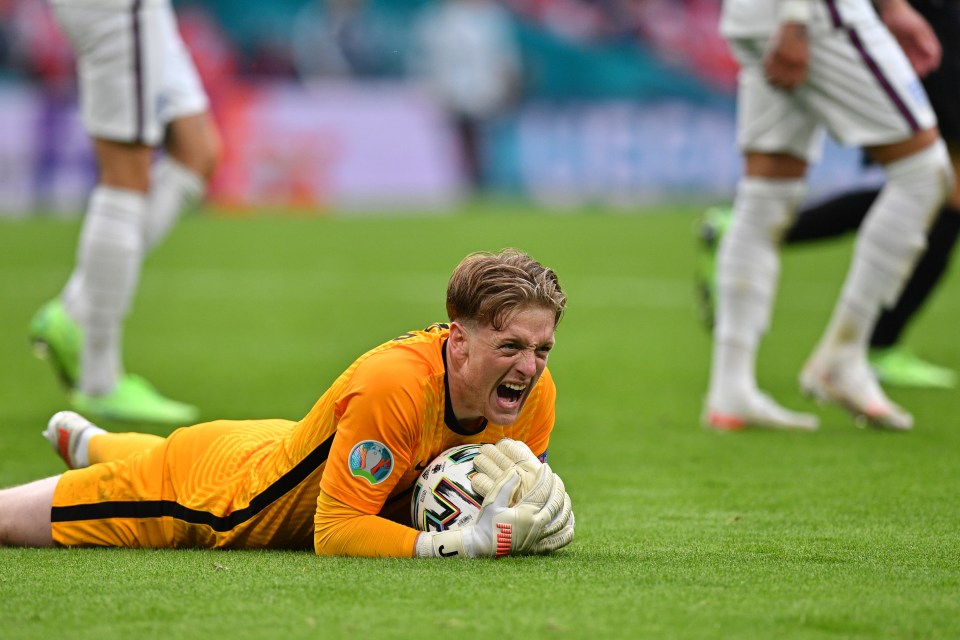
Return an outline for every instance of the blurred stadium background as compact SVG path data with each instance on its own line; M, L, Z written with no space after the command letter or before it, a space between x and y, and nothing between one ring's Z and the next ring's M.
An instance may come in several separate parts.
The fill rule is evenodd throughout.
M734 64L716 29L720 0L500 0L517 69L515 90L499 104L474 114L477 179L473 179L468 141L466 149L452 105L431 88L423 69L430 64L423 46L426 17L442 3L435 0L175 0L181 30L201 72L226 143L226 155L207 199L219 212L282 209L337 213L402 210L442 211L477 192L523 198L559 210L595 204L633 210L670 200L721 201L730 199L740 166L734 146ZM79 215L94 178L89 144L78 121L72 55L42 0L0 0L0 210L0 216ZM860 178L856 153L830 148L814 176L814 190L825 190ZM488 62L458 60L459 69Z

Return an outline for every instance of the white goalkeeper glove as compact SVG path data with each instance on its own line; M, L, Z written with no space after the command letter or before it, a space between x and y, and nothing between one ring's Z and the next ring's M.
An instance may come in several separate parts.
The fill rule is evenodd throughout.
M564 491L564 504L552 521L544 527L541 538L534 546L532 553L541 554L551 553L569 544L574 538L575 519L569 495ZM555 480L562 485L561 479L557 475Z
M422 532L417 539L416 552L419 557L498 557L549 552L569 542L573 532L568 500L561 480L544 464L538 474L533 490L516 505L510 506L510 499L520 484L520 471L513 469L503 474L484 499L479 516L475 524L449 531L435 532Z
M533 488L537 474L542 464L525 443L507 438L503 438L495 444L485 444L480 447L480 453L474 460L474 468L480 473L472 479L473 488L480 496L485 496L492 488L510 469L517 467L520 471L520 477L521 481L511 503L517 502Z
M520 470L520 482L511 498L510 504L525 502L532 504L543 504L537 501L547 499L548 494L542 491L538 493L533 490L543 478L540 474L545 466L549 471L549 465L541 462L524 442L503 437L496 445L486 444L481 446L480 453L474 460L474 467L479 471L471 480L474 490L482 496L486 495L499 480L513 468ZM553 520L545 528L542 539L535 547L532 553L549 553L565 546L573 540L575 520L569 495L564 492L564 505ZM563 488L563 481L554 473L554 483Z

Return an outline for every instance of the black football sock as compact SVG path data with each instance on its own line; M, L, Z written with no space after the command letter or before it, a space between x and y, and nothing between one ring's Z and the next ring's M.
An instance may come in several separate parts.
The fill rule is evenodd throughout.
M879 193L879 187L853 191L821 201L813 202L799 209L792 225L787 231L784 240L784 244L806 242L836 237L856 231L859 227L873 202Z
M921 307L942 277L949 263L951 254L960 232L960 211L945 206L940 212L928 233L926 250L921 256L895 305L882 313L874 330L871 340L871 347L880 348L889 347L897 343L905 327L917 311Z

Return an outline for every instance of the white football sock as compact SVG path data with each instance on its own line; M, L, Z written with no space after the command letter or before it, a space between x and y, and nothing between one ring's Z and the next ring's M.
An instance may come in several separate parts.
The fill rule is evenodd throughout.
M74 269L65 286L60 295L60 299L68 316L78 324L85 314L85 307L84 303L85 297L83 293L83 275L78 265L75 265Z
M147 209L143 225L143 250L144 256L165 238L180 213L200 199L205 191L205 183L201 177L170 157L164 155L153 167L151 181L151 189L148 199ZM84 283L82 269L75 268L61 294L61 300L68 315L78 323L85 313L84 303L87 298L83 292Z
M190 206L201 198L205 190L205 182L201 177L169 156L164 156L154 165L151 181L151 189L148 200L147 211L143 230L145 252L148 252L165 238L181 211Z
M806 190L804 181L799 179L784 180L746 177L742 179L738 187L733 220L719 247L717 281L717 320L714 332L713 360L711 370L709 403L724 397L741 397L756 390L755 361L759 340L768 327L779 274L779 243L793 216L796 206L804 197Z
M93 395L101 395L111 391L122 373L121 346L122 322L127 313L138 282L143 255L142 227L147 201L145 195L132 191L99 186L92 193L80 239L76 269L82 282L80 307L84 310L81 320L84 337L78 388L82 392Z
M920 254L925 247L927 230L948 194L953 180L949 156L943 143L939 142L904 159L888 164L884 169L887 181L869 212L859 232L853 259L839 300L821 343L821 348L831 349L846 345L856 345L866 349L871 333L882 309L895 303Z

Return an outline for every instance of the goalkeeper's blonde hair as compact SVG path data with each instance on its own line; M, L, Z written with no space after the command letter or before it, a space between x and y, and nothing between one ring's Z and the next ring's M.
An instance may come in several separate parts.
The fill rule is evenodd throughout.
M499 331L516 312L533 307L548 309L554 314L554 327L560 322L566 306L566 297L562 290L556 273L523 252L512 248L507 248L498 253L476 252L465 257L455 269L448 283L446 302L447 315L451 321L488 325Z

